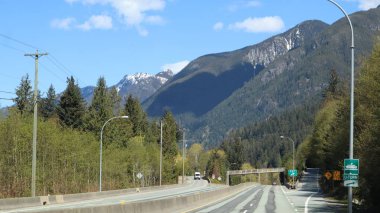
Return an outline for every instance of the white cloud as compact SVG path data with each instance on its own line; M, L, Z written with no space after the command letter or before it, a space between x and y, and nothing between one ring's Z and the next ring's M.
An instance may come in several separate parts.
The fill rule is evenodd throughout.
M86 22L82 24L77 26L79 28L86 31L93 29L101 29L103 30L112 29L112 18L106 15L92 15Z
M366 10L377 7L379 4L380 6L380 0L357 0L359 3L359 8L363 10Z
M218 22L213 25L213 29L216 31L219 31L223 29L224 28L224 24L222 22Z
M150 24L157 25L163 25L165 22L162 17L158 16L148 16L147 15L146 20L145 22Z
M94 5L99 4L104 5L108 5L114 8L119 16L123 19L124 23L128 25L136 28L140 34L144 36L148 34L148 32L142 25L145 23L149 24L160 25L164 23L164 19L160 16L156 15L152 16L153 15L148 15L149 12L154 11L160 11L164 9L166 4L165 0L65 0L66 2L71 4L73 3L80 2L86 5Z
M51 27L59 29L67 30L71 29L72 26L75 22L76 21L75 18L69 17L68 18L60 19L55 19L51 21Z
M257 7L261 5L262 4L258 1L249 1L245 4L249 7Z
M284 23L282 19L280 17L276 16L268 16L270 17L252 18L250 17L241 22L237 22L233 24L229 25L229 29L238 30L242 30L248 32L254 33L273 32L277 32L284 28Z
M172 70L174 74L175 74L179 72L191 62L187 60L183 60L185 61L181 61L176 63L170 64L166 64L161 67L161 70L168 70L168 69Z

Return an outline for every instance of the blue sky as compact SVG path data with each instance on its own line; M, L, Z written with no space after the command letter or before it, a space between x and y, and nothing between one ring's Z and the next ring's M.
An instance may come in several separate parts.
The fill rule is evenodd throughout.
M44 93L52 83L58 93L66 88L66 76L73 75L78 81L80 87L95 85L98 78L104 76L109 86L116 84L124 75L142 72L154 74L168 68L178 70L192 60L202 55L233 50L257 43L286 30L305 20L318 19L330 24L344 16L337 8L326 0L33 0L0 0L0 98L13 98L15 90L23 76L28 73L33 85L34 75L34 60L30 57L25 57L23 53L34 53L37 47L40 51L46 51L50 55L40 58L39 75L39 89ZM380 5L380 0L336 0L349 13L368 9ZM12 101L0 100L0 107L12 105Z

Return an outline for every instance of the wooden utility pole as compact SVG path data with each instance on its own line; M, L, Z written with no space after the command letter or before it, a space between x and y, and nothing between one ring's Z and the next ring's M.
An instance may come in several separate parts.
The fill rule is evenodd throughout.
M33 131L33 135L32 156L32 175L31 192L31 196L35 198L36 184L36 154L37 134L37 106L38 86L38 61L39 57L46 55L48 55L48 53L38 53L37 49L36 53L28 54L23 55L26 56L30 56L34 58L35 60L35 70L34 91L34 98L33 102L34 108Z

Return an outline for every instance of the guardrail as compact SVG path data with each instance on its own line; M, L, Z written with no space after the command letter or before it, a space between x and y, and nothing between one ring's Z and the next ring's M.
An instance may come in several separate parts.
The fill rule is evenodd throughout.
M236 175L240 175L255 174L268 173L272 173L285 172L285 168L283 167L279 168L268 168L260 169L242 170L235 170L227 171L226 184L229 185L229 176Z

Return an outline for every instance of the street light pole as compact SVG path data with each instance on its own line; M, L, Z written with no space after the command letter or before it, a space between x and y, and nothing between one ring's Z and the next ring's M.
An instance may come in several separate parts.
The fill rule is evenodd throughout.
M343 13L347 19L349 23L351 31L351 83L351 87L350 108L350 131L349 152L349 158L353 160L353 146L354 126L354 47L355 49L354 40L354 32L352 24L350 19L348 15L344 9L337 3L333 0L327 0L332 3L340 9ZM350 185L348 188L348 207L349 213L352 213L352 188Z
M163 132L162 125L162 120L160 120L160 178L159 176L160 185L161 187L162 181L162 130Z
M183 166L182 170L183 168L182 175L182 184L184 184L184 177L185 173L184 171L185 159L185 155L184 157L185 153L185 131L183 128L183 138L182 142L183 140L182 153L183 158L182 161L182 165L183 163L182 168Z
M101 129L100 140L100 153L99 170L99 192L103 191L102 190L102 142L103 136L102 138L103 132L103 131L107 123L112 120L119 118L123 118L127 119L129 117L127 116L116 116L111 118L105 122Z
M295 169L295 167L294 154L295 144L294 139L293 141L290 137L280 136L281 139L285 139L285 138L290 140L292 143L292 145L293 149L292 147L293 153L292 151L293 160L292 164L294 165L292 165L293 169L293 173ZM295 187L295 185L294 174L293 175L293 183Z

